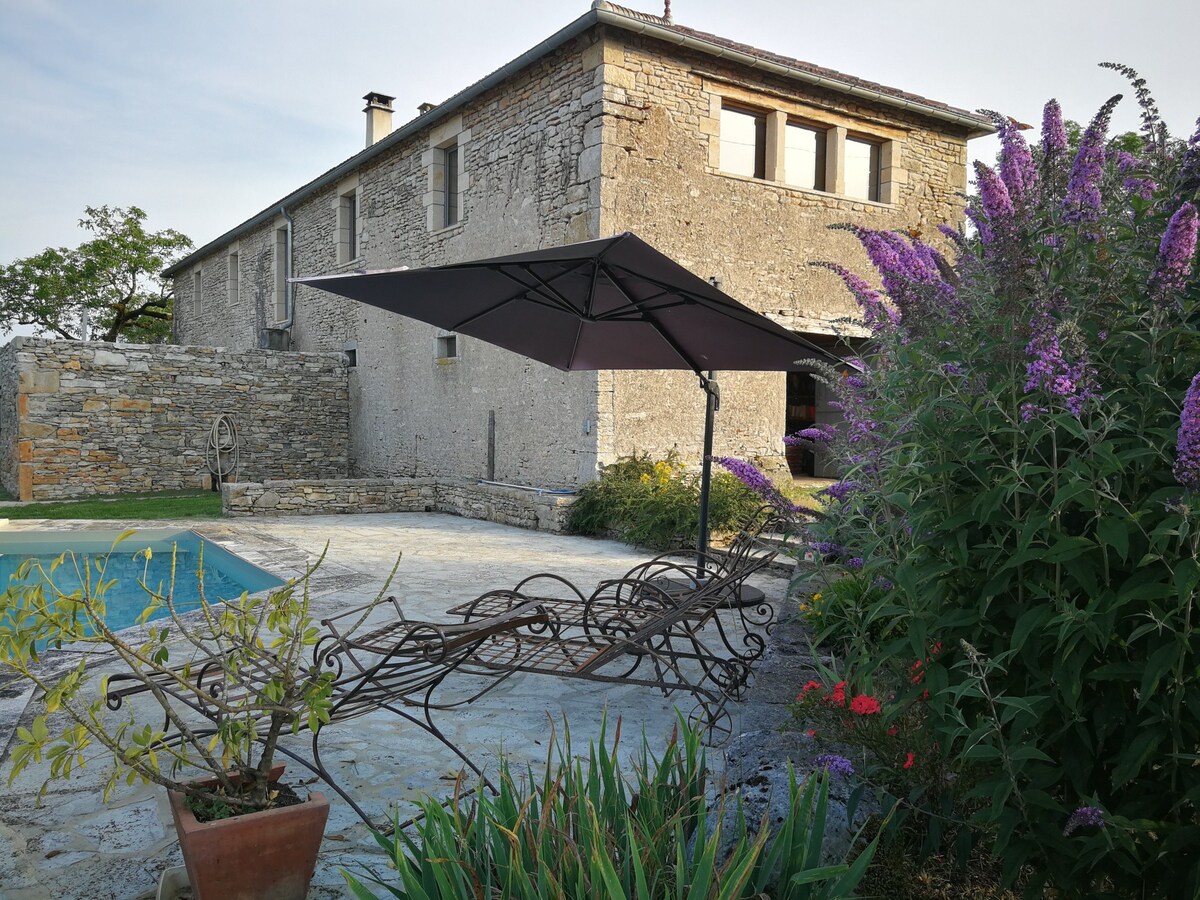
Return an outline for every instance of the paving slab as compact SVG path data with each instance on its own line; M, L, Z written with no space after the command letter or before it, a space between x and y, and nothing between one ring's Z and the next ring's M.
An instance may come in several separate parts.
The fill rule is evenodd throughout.
M430 513L413 513L175 522L96 522L22 520L6 529L70 531L132 527L189 527L281 578L297 577L324 552L325 558L312 585L317 618L372 600L401 554L400 568L388 592L400 598L410 618L438 620L446 609L490 589L510 587L529 575L547 571L561 574L588 591L601 579L619 576L650 554L616 542L535 532L482 521ZM153 897L162 870L182 863L164 790L153 785L121 786L105 805L101 790L107 771L99 762L64 781L52 782L39 807L37 797L43 775L31 768L0 794L0 899L11 900L54 898L141 900ZM664 746L679 714L672 701L650 690L519 674L464 709L439 714L437 720L447 736L492 772L502 751L519 767L543 761L552 728L560 734L567 717L577 753L598 737L604 715L622 718L623 749L632 755L643 732L654 749ZM396 805L406 817L422 795L445 796L459 765L455 756L424 733L385 711L333 727L322 736L323 758L340 782L370 814L383 817ZM327 789L331 813L310 899L347 896L339 869L386 868L386 860L361 821L342 799ZM11 763L7 753L14 727L31 714L29 690L17 685L0 686L0 771L6 779ZM787 586L784 579L759 575L753 582L778 601ZM732 708L734 734L743 729L744 708ZM98 655L88 666L116 671L113 661ZM286 740L307 755L309 740L302 734Z

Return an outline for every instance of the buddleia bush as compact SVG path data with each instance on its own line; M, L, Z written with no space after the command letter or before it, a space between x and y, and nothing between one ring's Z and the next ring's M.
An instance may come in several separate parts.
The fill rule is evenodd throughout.
M976 835L1004 864L1006 878L1038 895L1047 884L1074 896L1200 896L1200 564L1200 297L1195 266L1200 130L1186 142L1169 138L1142 80L1124 66L1111 66L1132 80L1144 121L1135 153L1108 138L1109 118L1120 97L1106 103L1071 148L1057 102L1047 104L1039 145L1030 147L1013 120L992 113L1003 145L996 167L977 164L969 238L945 228L940 253L930 237L851 228L876 268L883 288L829 264L853 293L874 336L870 351L849 376L829 373L847 418L835 445L843 471L815 537L828 560L878 589L860 592L862 607L825 629L846 650L852 678L900 685L913 660L928 660L924 679L899 700L924 701L932 740L959 774Z

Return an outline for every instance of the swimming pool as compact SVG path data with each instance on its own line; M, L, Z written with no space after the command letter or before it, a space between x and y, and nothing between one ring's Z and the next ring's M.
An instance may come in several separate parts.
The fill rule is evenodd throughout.
M210 603L238 597L244 592L254 593L282 586L285 582L190 530L141 529L113 548L120 531L40 531L0 532L0 591L7 590L11 583L35 583L39 577L36 569L21 582L14 578L19 567L29 558L38 558L46 570L61 553L69 554L52 576L57 589L67 595L80 588L85 558L92 561L92 579L95 583L95 561L107 557L103 579L117 581L106 593L106 624L115 631L135 624L150 598L137 582L144 581L150 588L165 590L169 584L173 549L175 553L175 605L181 611L198 608L200 595L197 569L203 552L204 596ZM137 553L148 548L152 552L149 562ZM167 615L167 609L160 609L150 620Z

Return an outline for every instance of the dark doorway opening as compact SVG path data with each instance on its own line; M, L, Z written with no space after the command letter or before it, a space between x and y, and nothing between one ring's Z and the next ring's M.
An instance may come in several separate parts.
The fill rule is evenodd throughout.
M789 372L787 375L785 433L792 434L801 429L813 426L816 422L816 380L812 374L800 372ZM815 456L812 450L792 445L786 445L786 459L792 476L813 476L815 472Z

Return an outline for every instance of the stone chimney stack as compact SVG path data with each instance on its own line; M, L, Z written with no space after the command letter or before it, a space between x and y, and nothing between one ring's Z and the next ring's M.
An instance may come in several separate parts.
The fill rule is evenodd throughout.
M366 94L363 99L367 102L364 112L366 116L366 146L369 147L390 134L392 130L393 102L394 97L374 92Z

